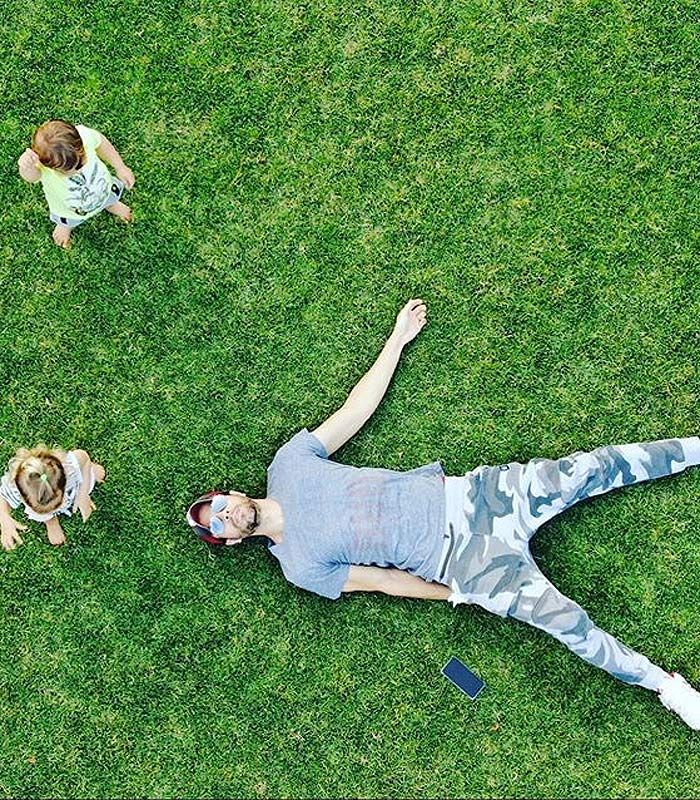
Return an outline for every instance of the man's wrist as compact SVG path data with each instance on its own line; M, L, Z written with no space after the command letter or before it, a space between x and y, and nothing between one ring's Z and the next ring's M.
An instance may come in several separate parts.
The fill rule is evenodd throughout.
M388 339L388 343L392 348L401 352L405 346L405 343L400 335L395 329Z

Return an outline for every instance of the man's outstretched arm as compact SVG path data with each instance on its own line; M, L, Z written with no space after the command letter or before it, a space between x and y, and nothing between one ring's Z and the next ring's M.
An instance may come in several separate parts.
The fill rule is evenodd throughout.
M338 449L360 429L374 412L385 394L398 362L403 349L420 331L426 323L426 305L421 299L411 299L398 314L394 328L379 356L373 365L352 390L343 406L312 432L322 443L329 455Z
M425 599L447 600L453 591L446 585L428 582L419 577L399 569L352 565L350 568L347 580L343 587L342 592L367 591L377 591L396 596Z

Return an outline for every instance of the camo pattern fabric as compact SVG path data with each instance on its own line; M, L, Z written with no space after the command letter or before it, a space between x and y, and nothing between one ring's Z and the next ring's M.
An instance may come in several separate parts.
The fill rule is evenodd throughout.
M582 658L625 682L655 689L667 673L596 626L581 607L558 591L539 569L529 551L529 542L539 527L576 502L628 485L673 474L700 463L700 439L692 438L603 447L589 453L579 452L558 460L536 459L528 462L479 467L465 477L463 516L449 523L442 564L435 579L452 587L451 603L477 604L494 613L526 622L549 633Z

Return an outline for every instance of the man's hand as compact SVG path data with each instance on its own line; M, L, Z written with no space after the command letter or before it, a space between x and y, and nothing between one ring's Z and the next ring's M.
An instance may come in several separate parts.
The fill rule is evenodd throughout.
M40 169L41 163L36 153L31 149L27 147L18 160L18 166L20 174L24 179L30 182L35 182L39 180L41 176Z
M24 543L18 531L26 531L26 526L18 523L10 516L3 516L0 522L2 548L7 551L15 549L16 546Z
M417 336L426 323L426 304L420 299L413 299L408 302L398 314L394 328L377 360L352 390L343 406L312 432L324 446L328 455L332 454L359 430L374 412L385 393L398 363L404 346Z
M419 299L411 299L401 310L397 316L393 334L400 342L403 347L413 340L427 323L427 307L423 300Z
M124 164L122 167L116 170L116 177L120 179L124 184L125 188L129 190L132 189L135 183L135 178L133 173L131 169Z

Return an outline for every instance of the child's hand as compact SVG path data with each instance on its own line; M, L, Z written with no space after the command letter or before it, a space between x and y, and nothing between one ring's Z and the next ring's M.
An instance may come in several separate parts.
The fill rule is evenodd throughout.
M19 173L26 179L34 181L40 177L40 169L41 163L36 153L28 147L22 154L18 161Z
M74 512L76 509L80 510L83 521L86 522L89 518L96 507L87 492L82 492L77 496L73 508Z
M5 517L0 524L1 528L1 540L3 549L7 551L14 549L18 545L24 544L18 530L25 531L27 526L17 523L12 517Z
M117 170L116 175L119 179L123 182L126 189L132 189L135 183L135 178L133 173L131 169L124 165L121 169Z

